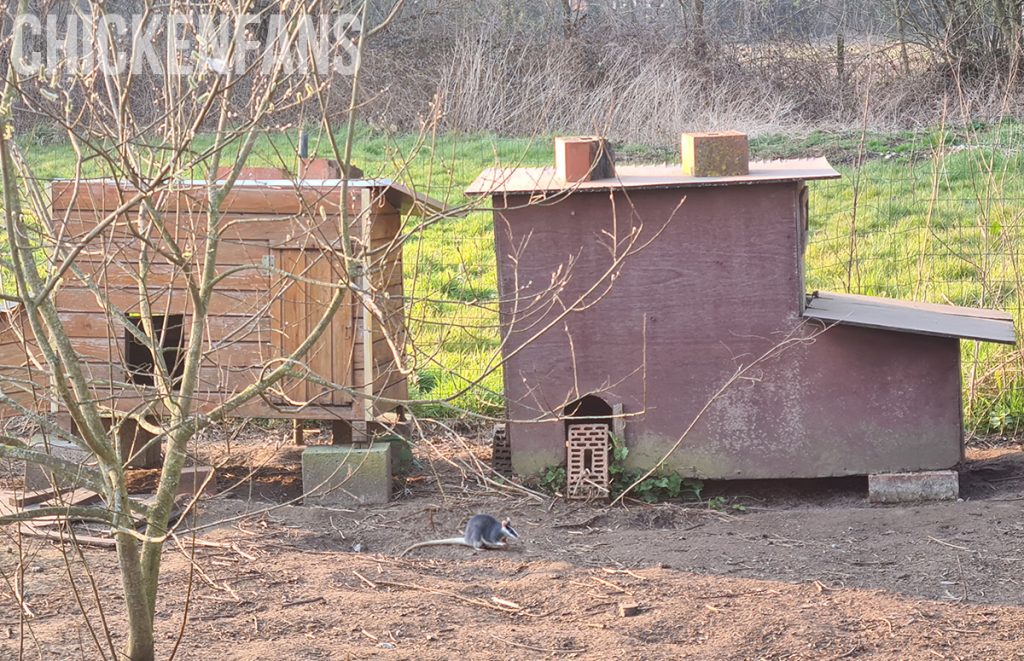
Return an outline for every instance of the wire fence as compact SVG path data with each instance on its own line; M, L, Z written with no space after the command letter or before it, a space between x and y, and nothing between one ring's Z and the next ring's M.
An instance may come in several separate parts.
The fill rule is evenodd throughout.
M1013 125L955 135L944 132L906 142L899 151L841 168L844 179L812 185L810 208L811 233L806 258L806 281L809 288L1002 310L1011 313L1020 328L1024 273L1021 260L1024 243L1024 185L1020 127ZM1019 349L964 341L963 348L965 421L969 434L1016 434L1024 411L1024 372Z

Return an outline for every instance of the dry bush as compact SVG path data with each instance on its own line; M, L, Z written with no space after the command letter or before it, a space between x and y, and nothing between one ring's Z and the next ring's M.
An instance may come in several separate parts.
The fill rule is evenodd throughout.
M752 132L801 133L810 128L866 127L881 130L940 123L943 117L942 97L969 98L978 119L1002 116L1020 106L1014 51L1005 39L990 39L965 50L964 35L987 34L985 4L1002 0L964 0L956 11L892 0L853 4L824 0L813 4L746 0L496 0L420 0L406 3L400 19L371 46L362 91L365 120L393 132L415 132L436 110L443 114L440 128L459 132L489 131L511 135L530 135L540 132L606 132L618 139L649 143L671 141L679 130L727 126ZM315 123L323 109L318 105L278 114L278 121ZM141 116L151 105L145 82L139 80L134 104ZM344 114L344 98L328 98L328 115ZM56 0L35 0L42 11L65 6ZM24 112L20 124L46 121ZM121 0L125 7L140 5L142 0ZM237 98L246 99L249 90L240 89ZM382 13L391 5L385 2L375 8Z

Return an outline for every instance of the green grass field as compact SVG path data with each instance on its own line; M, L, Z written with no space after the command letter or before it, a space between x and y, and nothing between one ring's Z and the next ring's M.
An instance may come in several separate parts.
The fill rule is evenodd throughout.
M1006 123L893 134L815 133L805 137L765 136L751 140L754 157L769 158L827 155L844 176L841 181L811 184L811 238L807 256L807 287L1005 309L1022 319L1019 292L1024 282L1021 260L1024 208L1024 124ZM407 294L416 301L409 310L417 377L413 395L428 399L446 398L487 373L480 384L454 401L456 409L496 415L501 409L501 377L497 368L496 284L490 213L476 212L431 226L408 244L405 254ZM510 139L484 135L446 136L422 142L413 136L389 137L362 129L356 139L353 161L370 177L389 176L454 205L465 201L462 191L481 170L494 164L548 165L553 157L549 138ZM1024 382L1019 351L964 342L965 402L972 431L1014 431L1024 411ZM43 134L26 136L26 152L38 178L71 177L74 162L68 148ZM250 161L251 165L292 165L296 134L281 134L263 138ZM617 146L620 160L657 162L676 159L674 146ZM444 405L423 406L422 414L453 415ZM85 176L100 174L100 168L89 162ZM315 145L313 150L328 156L327 144Z

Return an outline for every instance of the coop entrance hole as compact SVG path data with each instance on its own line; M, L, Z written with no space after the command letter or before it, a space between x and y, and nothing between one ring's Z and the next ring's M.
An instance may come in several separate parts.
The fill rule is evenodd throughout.
M605 424L611 431L613 415L613 407L596 395L585 395L585 396L568 404L563 410L567 434L570 425L583 424Z
M184 348L183 333L184 315L175 314L171 315L153 315L152 320L156 340L176 390L184 371L182 353ZM151 350L128 329L125 329L125 366L129 383L151 386L155 384L155 373L154 358ZM143 322L141 315L132 315L128 318L138 331L145 334Z

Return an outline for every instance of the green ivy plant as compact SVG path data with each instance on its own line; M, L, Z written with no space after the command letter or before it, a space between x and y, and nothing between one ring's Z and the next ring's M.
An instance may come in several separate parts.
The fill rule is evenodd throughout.
M560 465L548 467L542 476L540 482L540 487L546 491L553 494L564 494L567 486L567 475L565 467Z
M674 471L654 474L642 480L629 492L644 502L652 503L667 500L683 499L700 501L704 483L699 479L684 478ZM614 499L643 475L643 471L627 469L625 465L629 450L624 441L611 433L611 462L609 466L610 492Z
M649 503L678 499L700 502L704 484L701 480L683 477L675 472L666 471L657 473L643 479L630 491L630 495ZM625 463L629 455L629 449L623 440L611 433L611 460L609 466L610 496L614 499L642 476L644 471L626 468ZM547 467L539 481L540 488L552 494L564 494L567 487L567 473L565 467L561 465Z

